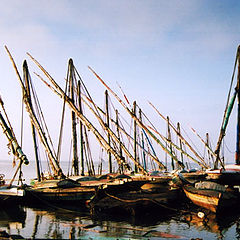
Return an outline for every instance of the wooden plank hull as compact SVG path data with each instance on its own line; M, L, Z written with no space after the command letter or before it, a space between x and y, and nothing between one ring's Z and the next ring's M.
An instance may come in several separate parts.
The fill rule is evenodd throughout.
M67 180L66 184L70 184L66 187L59 187L59 183L61 183L61 180L47 180L36 184L32 187L26 188L27 197L28 201L33 201L37 202L42 201L46 203L50 202L51 203L63 203L79 205L85 206L86 201L95 195L97 188L107 188L111 193L120 192L125 192L133 190L138 190L144 184L149 180L134 180L130 179L120 180L122 179L110 180L105 179L97 181L90 181L76 182L71 180ZM72 184L76 184L76 186L70 186Z
M212 212L216 212L219 202L219 197L213 197L205 196L200 194L192 193L188 191L184 188L184 191L187 197L195 204L199 206L203 207L212 211Z
M213 212L219 212L227 208L236 204L238 199L237 195L231 192L223 192L215 190L207 189L197 189L190 185L186 185L182 187L187 197L195 204L201 207L208 209Z
M91 200L88 205L90 209L90 211L93 215L98 214L106 213L107 214L112 214L116 213L132 215L141 214L152 211L156 211L159 209L169 211L173 210L170 206L175 204L179 194L178 190L168 190L164 192L158 193L145 193L141 191L137 192L120 192L114 195L110 194L106 191L100 189L95 196Z
M60 203L64 204L65 203L70 204L85 205L86 200L88 200L93 196L95 192L95 188L75 187L71 188L65 188L67 189L61 188L53 188L55 189L47 188L43 188L39 189L31 188L26 190L26 193L28 201L32 201L33 200L36 202L41 201L53 203Z

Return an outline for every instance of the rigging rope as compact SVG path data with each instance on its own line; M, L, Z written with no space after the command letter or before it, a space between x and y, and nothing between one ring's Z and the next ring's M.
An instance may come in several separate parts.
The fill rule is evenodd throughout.
M60 161L60 157L62 144L63 132L63 126L64 122L65 110L66 102L66 98L64 98L63 102L62 115L60 128L59 139L58 144L57 155L57 159L59 163ZM67 75L67 79L65 87L65 94L66 94L68 82L68 77Z
M43 130L45 129L45 130L47 134L48 139L51 145L51 149L53 153L55 158L56 158L56 154L54 149L52 140L49 133L47 125L45 121L45 119L43 115L43 113L41 109L40 103L35 90L32 84L31 76L29 75L30 82L30 86L32 91L32 94L34 99L35 107L36 107L35 110L37 111L38 119L39 123Z

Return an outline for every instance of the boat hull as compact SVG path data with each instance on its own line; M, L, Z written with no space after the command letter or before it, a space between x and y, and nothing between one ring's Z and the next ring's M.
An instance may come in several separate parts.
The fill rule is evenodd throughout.
M211 211L216 213L228 208L236 204L238 199L238 196L231 192L222 192L214 190L208 189L197 189L194 187L190 185L186 185L182 187L187 197L195 204L199 206L210 210Z
M25 198L25 190L14 186L10 187L6 185L7 186L1 186L0 189L0 200L1 204L18 204L24 202Z
M30 202L34 201L35 203L40 202L48 204L51 203L62 204L66 204L70 205L72 204L80 206L85 206L86 200L88 200L93 196L95 192L95 188L74 187L72 188L66 188L68 189L61 188L57 188L53 189L49 188L40 188L42 189L32 188L26 189L26 197Z

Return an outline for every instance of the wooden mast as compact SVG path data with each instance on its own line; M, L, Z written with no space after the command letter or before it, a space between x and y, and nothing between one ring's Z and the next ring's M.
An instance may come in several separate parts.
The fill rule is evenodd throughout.
M207 168L210 166L207 166L203 158L200 156L199 155L193 148L185 139L182 135L178 135L179 138L181 139L183 143L189 147L189 148L194 154L201 162L198 162L198 164L202 166L202 167L206 169ZM161 118L162 117L166 122L167 120L157 109L150 101L149 103L154 109L158 114ZM170 123L169 122L169 126L178 134L178 132L176 128ZM187 154L185 153L183 152L183 154ZM192 157L191 159L193 159Z
M120 158L123 158L122 149L122 145L120 137L119 124L118 110L116 108L116 123L117 133L119 145L119 154ZM122 163L119 167L120 173L123 173L123 166Z
M172 142L171 138L170 125L169 126L170 123L168 115L167 117L167 126L168 138L168 142L172 143L170 142ZM171 158L171 162L172 170L174 170L175 169L174 160L172 156ZM171 154L173 154L172 145L171 143L170 146L169 146Z
M236 164L240 165L240 45L238 48L237 58L238 62L238 66L237 83L237 90L236 88L237 94L238 105L237 114L237 134L236 149L235 160Z
M80 154L81 170L81 175L84 176L84 149L83 130L83 124L81 120L80 121ZM83 114L82 107L81 89L81 83L79 79L78 84L78 93L79 107L79 111L82 115Z
M24 163L28 166L29 162L26 156L23 152L16 139L13 131L11 127L8 126L0 111L0 124L3 130L3 132L6 136L7 137L12 150L12 153L20 160L17 168L12 179L11 180L9 184L9 186L11 186L19 170L21 169L22 163ZM1 101L3 104L2 100Z
M26 109L29 114L31 121L34 125L37 131L41 141L44 146L46 151L49 158L50 163L55 176L65 178L65 176L62 171L52 152L50 147L49 146L47 139L40 125L34 112L29 103L29 98L28 100L26 90L18 70L14 61L7 47L5 45L5 48L9 56L12 63L17 76L21 87L23 92L24 102L26 106Z
M124 103L113 90L109 87L107 85L93 69L89 67L89 68L92 72L102 83L114 96L119 102L126 110L130 115L133 119L135 119L137 124L142 128L158 143L164 151L166 151L170 156L171 154L163 145L159 140L138 118L136 118L132 112ZM158 159L154 158L152 159L157 162L157 163L160 167L165 169L166 168ZM173 158L177 161L178 161L176 157L173 156Z
M134 158L136 162L138 162L137 149L137 124L135 118L134 120L134 124L133 122L134 126ZM136 101L134 101L133 104L133 114L136 118ZM138 170L137 165L135 163L135 171L137 174Z
M108 127L110 127L109 112L109 106L108 101L109 95L108 97L108 92L106 89L105 93L105 97L106 111L106 127L110 128ZM111 152L108 152L108 159L109 169L109 173L112 173L112 163ZM111 146L111 136L109 132L107 133L108 141L109 146Z
M180 124L178 121L177 126L178 135L181 135ZM182 145L182 141L179 137L179 143L180 149L183 150ZM183 166L184 166L183 155L182 151L181 152L181 161Z
M152 159L156 161L161 168L165 168L165 167L158 159L155 153L154 154L154 155L150 153L150 152L145 149L143 149L141 145L137 142L138 147L142 149L141 150L146 154L149 155ZM111 117L110 119L112 123L114 123L117 129L125 134L127 138L133 140L134 142L134 138L127 133L119 124L118 122L117 124L117 116L115 121ZM86 101L87 99L87 101L92 103L92 101L90 99L83 95L86 99L86 100L82 99L85 104L90 108L91 108L87 102ZM95 104L95 108L96 106L98 110L105 116L106 116L106 114L100 107ZM144 129L142 129L142 131L145 135ZM119 143L121 146L121 143L119 139ZM116 113L118 112L116 109ZM153 151L154 153L154 150Z
M37 142L36 135L36 131L35 127L33 123L31 123L32 132L34 147L35 158L37 175L37 179L40 183L41 179L40 167L39 160L39 156ZM25 82L25 86L27 97L29 100L29 104L32 109L33 109L32 105L30 89L29 76L29 74L26 59L23 64L23 78Z
M73 111L71 112L72 120L72 131L73 149L73 163L74 173L76 176L79 175L79 165L78 158L77 141L76 123L76 119L75 112ZM69 59L68 75L69 79L70 93L70 99L74 105L75 102L74 95L74 85L73 70L74 72L73 65L73 60L71 59Z
M130 169L130 167L128 163L126 163L124 159L120 158L119 154L113 149L101 135L98 131L83 114L81 114L74 104L70 101L68 96L66 96L64 92L61 88L54 80L44 68L28 53L28 54L31 58L36 64L43 72L49 80L54 86L55 90L51 87L49 88L52 90L60 97L63 98L65 97L67 102L69 106L84 123L93 133L96 137L99 142L106 150L107 151L111 151L111 152L114 156L120 165L122 162L123 164L126 169ZM105 130L110 132L112 137L116 140L117 140L117 136L108 128L107 129L101 118L98 117L98 119L100 123L105 129ZM128 156L133 161L137 164L134 159L128 151L127 148L122 145L124 151ZM139 164L138 163L138 167L143 173L147 174L147 173L143 167ZM95 114L96 118L97 116L95 112Z
M142 146L143 152L142 150L143 163L144 169L147 170L146 158L146 154L144 150L145 150L144 138L143 133L144 130L142 128L141 134ZM142 123L142 112L140 108L139 110L139 118Z

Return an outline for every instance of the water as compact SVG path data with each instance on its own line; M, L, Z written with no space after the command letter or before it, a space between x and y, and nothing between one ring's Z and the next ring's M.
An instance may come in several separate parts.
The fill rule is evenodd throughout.
M62 208L56 208L52 206L30 207L22 206L13 206L6 208L0 208L0 229L6 231L10 234L19 234L26 238L30 238L37 239L41 238L50 239L142 239L190 239L198 238L205 239L240 239L240 213L229 213L219 217L214 214L208 214L206 219L202 220L196 215L202 209L187 204L183 210L190 210L191 214L182 212L182 207L171 213L163 213L161 210L154 213L146 213L137 217L129 216L90 216L88 212L81 211L77 212L70 211ZM0 166L8 178L14 172L11 168L11 162L1 161ZM35 176L34 166L31 165L26 168L24 176L27 180Z

